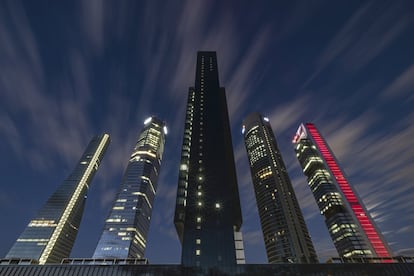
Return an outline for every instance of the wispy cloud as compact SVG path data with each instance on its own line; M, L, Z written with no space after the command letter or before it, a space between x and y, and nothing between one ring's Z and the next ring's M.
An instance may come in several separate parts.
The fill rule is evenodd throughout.
M236 64L236 69L232 75L230 75L230 80L226 84L228 88L227 92L229 115L230 118L237 118L241 111L241 107L246 105L247 96L251 94L254 89L255 80L258 76L257 75L258 61L262 58L266 48L269 43L269 38L271 35L270 29L264 27L262 30L252 41L254 41L240 60L240 64Z
M80 20L81 20L80 24L84 31L84 39L89 43L89 47L85 48L90 49L92 54L102 54L103 49L104 45L105 13L105 2L101 0L91 0L89 1L81 1L81 7L80 11L81 13Z
M295 99L288 103L284 103L280 105L275 107L273 112L268 116L271 123L273 129L275 133L284 133L288 129L296 129L299 124L304 117L308 110L311 106L311 99L307 96L302 96L301 98ZM292 135L293 138L293 132Z
M412 64L393 81L389 86L385 88L381 95L384 99L396 98L397 97L404 96L414 91L414 64Z
M354 74L374 59L397 39L407 27L412 20L412 14L406 10L405 4L401 2L389 3L381 3L374 1L364 2L364 3L347 21L342 28L332 39L317 58L314 72L304 85L305 87L321 74L329 66L335 63L349 74Z

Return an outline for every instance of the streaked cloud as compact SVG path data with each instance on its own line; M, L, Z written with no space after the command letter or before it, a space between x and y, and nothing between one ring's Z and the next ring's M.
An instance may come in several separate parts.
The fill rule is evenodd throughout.
M314 121L324 135L355 188L394 248L402 254L411 251L410 236L414 219L412 211L413 184L413 112L402 107L403 103L414 99L410 93L413 87L414 71L412 64L405 68L396 68L392 80L383 87L384 80L370 71L369 64L376 61L385 68L389 64L379 61L382 55L398 57L390 48L401 39L413 20L405 2L362 2L343 22L337 21L339 29L320 29L328 43L321 43L316 37L314 46L304 47L298 33L305 30L318 17L324 18L325 1L291 5L286 9L279 5L258 4L252 10L250 5L237 2L237 7L215 1L150 2L138 3L124 1L112 5L106 1L76 1L70 14L61 21L56 21L62 33L51 37L50 45L45 45L33 21L34 12L18 0L0 4L0 89L1 93L0 136L6 152L5 158L15 157L26 170L41 175L48 175L52 171L70 171L92 136L107 131L111 136L111 144L94 181L88 201L96 200L92 216L104 218L115 194L145 116L153 114L163 116L170 129L166 147L152 221L152 243L158 245L158 239L173 244L172 255L178 256L179 247L172 220L174 210L180 148L188 87L194 85L195 53L199 50L217 50L221 85L226 89L235 146L235 156L244 222L245 243L248 249L261 251L262 240L254 193L244 145L239 132L242 117L246 111L267 112L302 209L320 257L327 258L335 254L324 223L291 147L290 140L300 121ZM329 84L318 90L308 91L298 88L310 71L307 84L321 77ZM313 47L322 49L316 58L307 56L307 51ZM279 8L285 13L282 19L273 14ZM387 104L389 98L400 106L395 109ZM280 85L285 70L289 71L283 81L287 88ZM353 86L346 93L340 89L349 84ZM380 91L383 102L376 100ZM0 196L0 203L10 204ZM49 55L56 52L51 62ZM399 214L398 219L389 214ZM246 23L251 29L242 28Z
M390 99L403 96L407 96L408 95L414 91L414 64L411 64L407 69L398 76L395 79L389 86L385 88L381 95L384 99Z
M380 3L376 1L369 1L363 3L352 15L335 35L317 58L315 64L315 70L311 77L305 82L304 87L310 83L331 65L335 63L349 74L354 74L373 60L397 39L412 21L412 16L406 6L406 2Z

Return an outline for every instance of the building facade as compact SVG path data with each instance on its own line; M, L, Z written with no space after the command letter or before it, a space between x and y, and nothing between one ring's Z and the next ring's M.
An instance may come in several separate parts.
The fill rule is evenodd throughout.
M93 258L118 258L122 259L133 258L143 258L145 249L152 211L152 207L157 189L157 184L167 131L165 123L155 117L151 117L146 120L130 158L121 183L108 217L106 220L102 234L94 253Z
M7 259L18 258L23 258L35 260L40 264L51 263L60 263L63 258L68 258L74 244L83 213L87 192L89 187L110 142L109 135L105 134L93 138L90 142L75 168L69 176L58 188L35 217L31 220L26 228L9 251L6 257Z
M225 92L224 88L219 86L216 52L198 52L197 59L195 86L189 88L179 175L174 223L182 246L182 264L186 266L195 266L210 267L229 266L244 262L244 253L242 237L240 230L242 220L230 129Z
M280 152L268 118L258 113L252 113L243 120L243 133L256 199L263 235L267 255L269 263L317 263L318 259L309 234L293 188Z
M391 255L387 245L361 201L351 187L328 145L314 125L310 123L300 125L293 140L296 154L304 173L307 177L308 183L312 191L321 213L325 217L325 221L334 244L340 257L350 258L361 257L390 257Z

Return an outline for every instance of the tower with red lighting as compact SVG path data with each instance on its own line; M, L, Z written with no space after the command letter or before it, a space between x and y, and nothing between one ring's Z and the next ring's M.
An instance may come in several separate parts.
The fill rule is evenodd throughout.
M390 251L381 234L375 226L373 221L369 214L364 207L361 201L351 187L328 145L317 129L314 124L310 123L300 125L293 140L296 154L304 173L307 177L308 183L312 191L321 213L325 217L325 221L334 244L340 257L351 258L369 257L384 258L392 257Z

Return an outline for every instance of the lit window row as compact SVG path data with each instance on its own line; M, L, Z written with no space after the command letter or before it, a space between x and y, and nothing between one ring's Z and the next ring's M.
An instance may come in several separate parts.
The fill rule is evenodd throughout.
M28 227L53 227L57 226L57 225L54 220L33 220L29 223Z
M272 171L270 166L268 166L260 170L256 173L257 177L261 178L259 179L264 179L270 177L268 176L272 175Z

